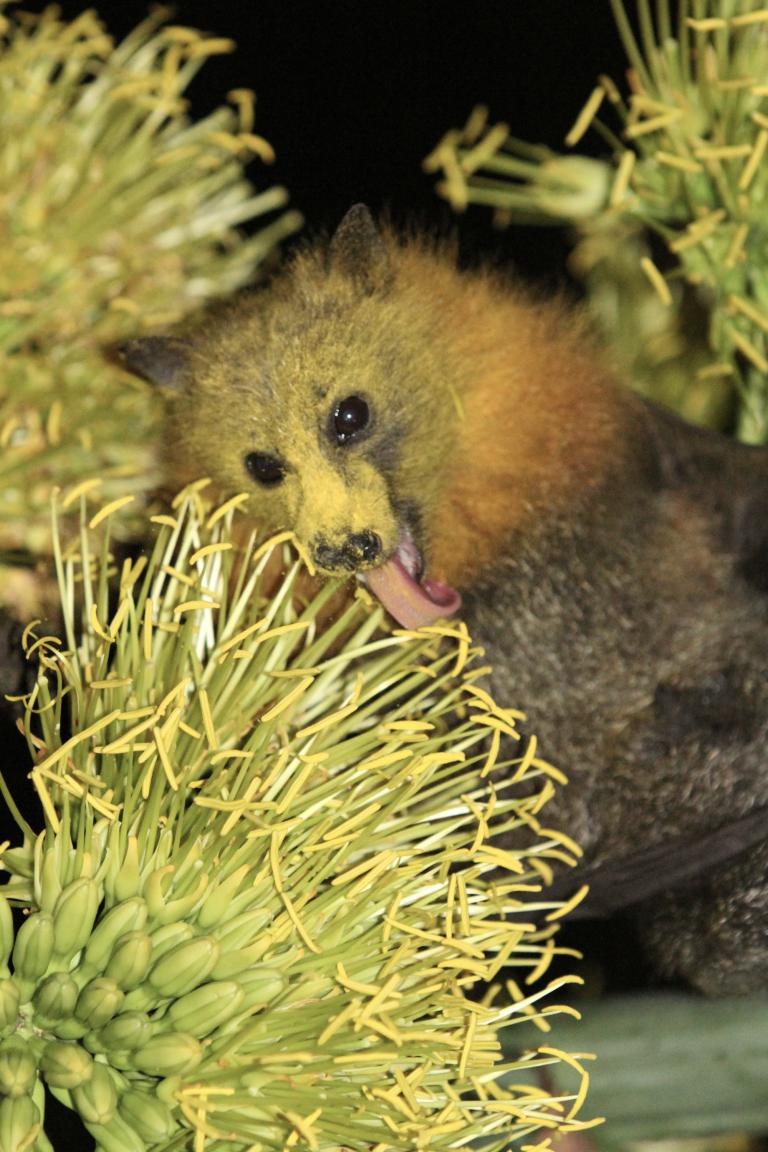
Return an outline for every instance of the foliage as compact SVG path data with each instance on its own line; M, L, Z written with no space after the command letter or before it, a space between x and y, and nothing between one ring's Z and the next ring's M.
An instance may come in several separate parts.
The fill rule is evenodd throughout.
M723 420L729 397L738 404L737 432L747 442L768 442L768 285L764 257L768 224L768 118L764 106L768 90L768 12L758 0L678 0L675 12L669 0L636 0L637 35L621 0L610 0L630 65L626 95L608 76L602 76L565 140L573 148L592 125L612 152L608 161L559 154L515 140L503 123L487 130L482 109L472 115L465 129L448 133L425 163L444 176L438 188L458 210L470 203L494 205L502 219L572 224L578 237L573 266L586 280L591 305L618 358L638 387L682 408L687 415L713 423ZM599 115L606 106L619 128L618 135Z
M244 164L252 155L269 162L272 149L252 130L253 96L242 90L229 93L232 103L195 122L187 115L184 91L209 56L232 50L232 42L206 37L189 28L163 24L167 14L159 10L115 47L92 10L65 24L53 7L41 15L9 14L8 0L0 0L0 448L0 559L13 562L50 553L49 497L52 486L73 483L98 470L107 496L145 493L157 480L155 450L160 422L156 398L104 354L123 338L177 322L187 314L249 282L277 241L299 225L296 212L274 213L286 203L286 191L276 187L257 193L246 178ZM259 226L248 239L237 230L250 222Z

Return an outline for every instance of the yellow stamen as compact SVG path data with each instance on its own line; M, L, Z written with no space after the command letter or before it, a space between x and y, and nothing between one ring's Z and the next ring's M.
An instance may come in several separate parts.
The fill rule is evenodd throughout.
M768 360L746 337L733 327L729 325L728 334L735 347L762 373L768 373Z
M704 170L702 165L689 157L667 152L659 149L654 155L654 160L658 163L694 175L701 173Z
M243 492L232 497L221 505L211 513L206 523L206 527L209 531L222 519L226 517L229 513L244 506L250 498L248 494Z
M148 597L144 606L143 629L143 653L145 661L150 662L153 656L153 641L152 628L153 606L152 599Z
M210 748L213 749L217 748L218 741L213 722L213 718L208 695L206 689L200 689L198 695L205 734Z
M135 501L135 496L131 495L125 495L127 496L119 497L102 507L90 520L88 526L91 530L95 528L116 511Z
M720 17L698 18L690 17L686 19L686 25L694 31L699 32L706 32L724 30L728 28L728 21L724 18Z
M663 304L667 307L671 306L673 302L672 294L664 277L650 257L645 256L641 259L640 264L641 268Z
M104 482L96 477L92 477L88 480L83 480L73 488L62 498L61 505L62 508L68 508L75 503L75 501L97 488Z
M173 609L173 615L178 616L190 612L210 609L214 610L219 608L220 604L212 601L200 599L185 602L175 605Z
M746 191L749 187L764 157L768 140L768 131L764 128L759 132L754 146L750 153L749 158L740 177L738 186L740 191Z
M764 8L730 17L730 25L735 28L742 27L752 24L768 22L768 9Z
M179 786L178 780L172 767L163 735L162 730L155 726L152 733L160 760L162 766L170 787L173 791L177 791Z
M307 690L314 682L314 677L305 677L290 691L270 708L262 714L260 718L262 723L266 723L270 722L293 705ZM300 732L296 734L299 738L306 733Z
M569 147L575 146L586 133L595 117L606 95L604 86L598 86L592 92L565 138L565 144Z
M680 120L683 114L681 109L674 109L659 115L630 124L625 130L626 137L631 140L663 130Z
M637 158L636 151L627 148L622 155L619 163L609 197L609 206L614 207L619 206L625 198Z
M561 906L548 913L545 919L549 922L560 919L569 914L586 896L589 890L589 885L583 884L574 895Z
M86 741L93 735L107 727L121 715L120 710L116 709L107 714L67 740L36 767L38 773L53 766L66 757L80 744Z

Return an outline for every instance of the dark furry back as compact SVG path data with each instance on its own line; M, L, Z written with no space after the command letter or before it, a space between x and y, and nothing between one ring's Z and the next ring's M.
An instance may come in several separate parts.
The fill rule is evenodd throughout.
M554 802L557 823L583 843L589 863L603 865L603 883L609 883L611 861L617 861L616 882L632 885L617 863L638 853L643 868L654 862L644 853L673 842L702 856L698 894L658 895L641 912L657 959L710 993L747 991L763 987L768 973L768 844L712 871L706 858L706 834L768 804L768 681L765 675L768 629L765 576L768 479L767 454L696 430L655 409L638 405L634 444L637 468L617 470L578 517L564 516L518 538L466 599L467 619L494 666L495 692L524 705L547 757L565 768L573 782ZM663 868L663 850L654 864Z

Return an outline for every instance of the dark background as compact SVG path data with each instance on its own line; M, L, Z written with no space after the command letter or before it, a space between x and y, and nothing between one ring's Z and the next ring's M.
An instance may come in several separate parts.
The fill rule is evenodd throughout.
M487 103L492 120L506 119L514 135L558 148L601 71L621 81L624 62L608 0L466 0L460 5L443 0L177 0L172 19L237 41L237 53L207 61L191 91L194 114L202 114L224 101L230 88L251 87L258 95L256 131L268 138L278 154L273 169L254 164L253 177L261 186L274 181L288 186L311 231L333 227L350 204L362 200L376 210L388 206L396 220L415 219L448 232L458 220L433 192L433 179L422 172L421 161L448 128L463 124L475 102ZM513 263L526 274L556 282L563 274L564 246L556 229L514 229L502 235L493 229L488 211L473 209L458 221L462 247ZM149 10L145 0L96 0L95 6L115 36L124 36ZM62 0L63 16L74 17L87 5L81 0ZM26 2L24 8L40 11L45 3ZM579 147L601 146L594 138Z

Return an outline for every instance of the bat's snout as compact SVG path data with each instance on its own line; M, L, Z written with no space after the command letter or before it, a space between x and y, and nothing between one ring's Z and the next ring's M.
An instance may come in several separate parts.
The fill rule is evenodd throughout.
M382 560L382 541L379 535L369 530L350 533L338 543L330 543L326 537L317 537L312 543L310 549L312 557L317 567L326 572L335 574L348 573L372 567Z

